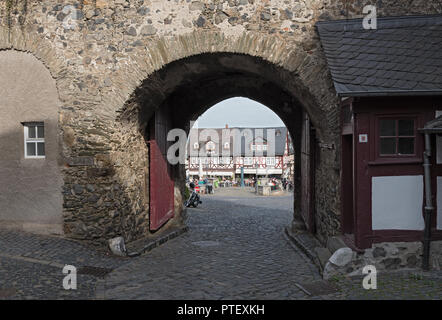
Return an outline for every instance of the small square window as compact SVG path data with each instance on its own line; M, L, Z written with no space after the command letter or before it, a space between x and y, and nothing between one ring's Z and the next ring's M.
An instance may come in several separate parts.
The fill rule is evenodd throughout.
M407 156L415 154L415 139L416 141L415 119L411 118L396 119L392 118L383 118L379 120L379 154L382 156Z
M24 144L25 148L24 152L25 154L25 158L45 158L45 150L44 127L44 122L31 122L29 123L24 123Z

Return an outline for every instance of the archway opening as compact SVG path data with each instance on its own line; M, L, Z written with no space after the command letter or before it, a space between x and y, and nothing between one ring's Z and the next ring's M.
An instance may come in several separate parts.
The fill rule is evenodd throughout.
M200 210L216 213L220 207L229 207L228 202L238 202L235 209L245 216L256 213L258 208L274 216L275 220L283 221L287 225L293 215L294 169L295 165L294 148L290 133L282 120L270 109L258 102L244 97L234 97L222 101L209 108L191 125L187 141L185 164L186 179L185 206L191 208L196 208L200 205ZM191 214L200 215L203 220L207 219L207 215L201 215L198 210L190 210Z
M293 221L303 229L305 222L311 231L314 231L314 195L313 175L314 168L311 144L300 143L310 141L310 113L315 111L318 107L306 88L299 84L296 92L291 92L289 87L294 85L297 80L288 72L259 58L238 54L219 53L194 56L173 62L157 72L144 82L137 92L136 101L140 107L139 118L141 126L147 128L145 135L150 147L149 197L151 231L157 230L175 214L180 214L177 209L185 196L186 169L184 164L178 165L165 164L169 147L178 141L173 137L169 142L167 138L171 130L179 128L189 134L192 122L205 111L217 103L233 97L246 97L262 104L274 112L290 133L290 140L294 141L293 148L293 157L300 160L294 164L289 185L295 192ZM301 175L301 158L306 162L304 176ZM318 121L323 116L318 112L314 115ZM262 173L258 170L255 179Z

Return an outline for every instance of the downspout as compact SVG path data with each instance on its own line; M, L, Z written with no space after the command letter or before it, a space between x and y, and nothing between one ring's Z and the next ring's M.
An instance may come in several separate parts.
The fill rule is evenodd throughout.
M424 210L424 218L425 224L423 244L423 252L422 269L427 271L429 268L430 246L431 230L431 215L434 209L432 205L431 180L430 159L431 153L430 134L425 132L425 150L423 154L424 158L424 165L423 163L424 171L425 193L426 202Z

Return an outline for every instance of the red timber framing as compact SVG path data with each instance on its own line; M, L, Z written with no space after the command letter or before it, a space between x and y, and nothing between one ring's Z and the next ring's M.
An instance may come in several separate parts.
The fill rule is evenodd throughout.
M372 178L386 176L404 176L423 175L423 135L416 133L414 154L385 156L379 154L379 119L387 117L394 119L411 118L415 119L415 129L424 127L425 123L434 119L437 108L442 109L441 99L437 97L374 97L370 98L359 98L349 99L342 103L341 121L342 125L342 150L341 193L342 233L347 234L353 234L356 247L362 249L371 247L373 243L382 242L421 241L423 237L423 230L372 230ZM434 202L433 204L436 208L437 190L437 175L442 176L442 165L436 165L436 156L434 151L431 158L432 166L432 189ZM442 240L442 230L436 230L436 213L432 218L432 240ZM436 150L435 138L433 136L432 149ZM347 114L346 107L350 110L350 122ZM363 141L366 134L367 142ZM422 216L424 204L422 202Z
M149 170L150 182L149 190L150 194L150 230L154 231L160 228L167 221L174 216L174 181L172 177L172 169L167 160L167 151L168 143L166 139L170 126L170 119L165 110L160 108L153 116L149 123L149 148L150 166Z

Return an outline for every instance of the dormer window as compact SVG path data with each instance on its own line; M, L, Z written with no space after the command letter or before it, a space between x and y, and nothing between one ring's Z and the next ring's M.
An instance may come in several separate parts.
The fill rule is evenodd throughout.
M251 144L251 150L254 151L266 151L267 149L267 144L265 143L260 143L256 144Z
M206 150L209 151L214 151L215 149L215 143L213 141L209 141L206 145Z

